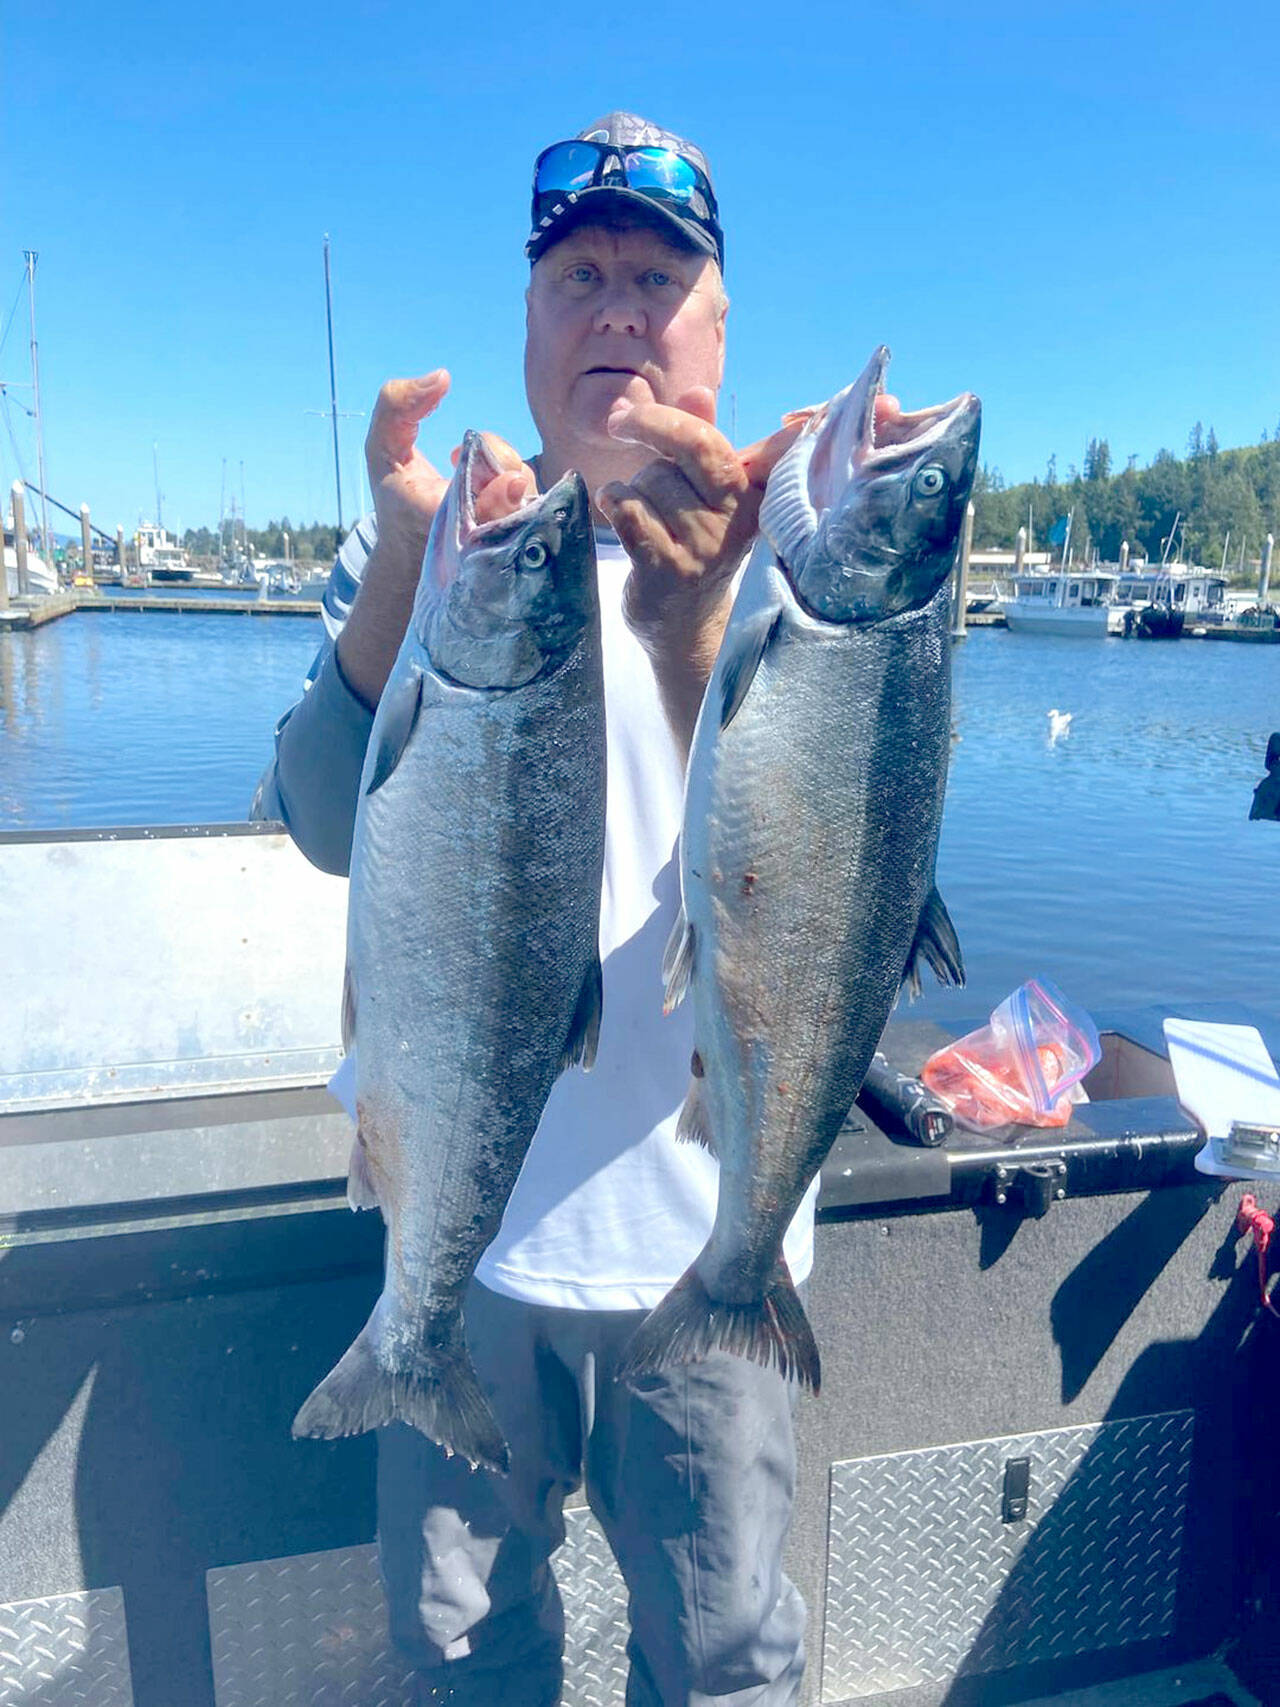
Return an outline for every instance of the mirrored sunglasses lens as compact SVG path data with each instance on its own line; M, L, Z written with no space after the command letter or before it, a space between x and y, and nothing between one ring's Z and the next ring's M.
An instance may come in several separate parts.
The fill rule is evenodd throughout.
M577 142L567 142L551 148L538 164L535 180L535 193L542 194L559 191L578 192L589 186L593 180L600 157L593 145Z
M651 191L673 200L684 202L690 199L697 187L696 174L693 165L669 149L645 148L629 151L625 156L625 165L628 184L633 188Z

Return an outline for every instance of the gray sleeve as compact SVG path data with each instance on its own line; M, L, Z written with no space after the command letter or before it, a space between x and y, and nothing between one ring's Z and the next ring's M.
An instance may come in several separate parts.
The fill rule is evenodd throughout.
M347 874L363 760L374 714L351 692L336 661L335 644L353 602L367 557L376 538L371 516L358 523L341 546L324 596L322 614L328 636L308 674L302 696L276 726L274 756L261 779L248 815L254 820L281 821L303 854L322 870L339 875Z

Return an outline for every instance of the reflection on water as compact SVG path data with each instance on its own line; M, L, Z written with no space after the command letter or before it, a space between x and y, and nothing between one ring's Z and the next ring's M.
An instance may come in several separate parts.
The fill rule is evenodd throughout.
M1280 1009L1280 825L1246 820L1270 730L1280 727L1280 649L1202 642L1075 641L979 629L955 650L955 740L939 868L940 888L958 926L970 985L960 994L929 989L914 1013L953 1016L985 1013L1028 975L1046 973L1086 1006L1116 1006L1161 999L1235 999ZM243 820L281 711L294 699L322 632L316 619L81 613L30 634L0 635L0 826L11 828ZM1050 742L1049 709L1073 714L1068 734Z

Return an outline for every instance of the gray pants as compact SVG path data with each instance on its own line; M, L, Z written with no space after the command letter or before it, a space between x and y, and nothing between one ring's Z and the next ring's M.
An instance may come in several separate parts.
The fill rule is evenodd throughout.
M797 1700L803 1668L803 1603L780 1566L794 1495L793 1389L777 1372L724 1354L647 1377L635 1389L614 1380L614 1371L643 1312L591 1312L524 1305L473 1283L466 1306L467 1338L479 1376L512 1448L509 1477L473 1470L400 1424L379 1433L379 1542L393 1638L420 1673L420 1699L471 1707L551 1707L560 1698L564 1620L549 1558L564 1539L563 1501L582 1482L628 1586L630 1617L628 1707L786 1707Z

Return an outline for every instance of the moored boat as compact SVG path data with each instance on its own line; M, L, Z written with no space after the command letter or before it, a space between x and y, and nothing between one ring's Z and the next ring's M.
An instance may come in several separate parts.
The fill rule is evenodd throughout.
M1014 631L1088 638L1104 638L1109 631L1108 617L1116 575L1094 567L1084 572L1073 569L1029 572L1012 577L1012 595L1000 601L1008 628Z
M30 595L42 596L56 592L58 588L57 574L51 565L28 544L26 557L27 591ZM10 599L20 595L17 553L12 525L6 525L3 534L3 552L6 583Z

